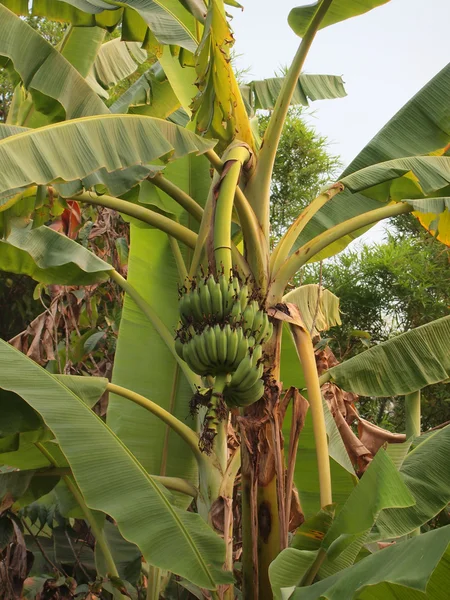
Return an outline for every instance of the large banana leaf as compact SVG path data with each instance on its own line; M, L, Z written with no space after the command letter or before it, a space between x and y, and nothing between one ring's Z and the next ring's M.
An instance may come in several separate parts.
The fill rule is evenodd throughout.
M450 451L450 425L435 432L416 448L407 455L400 469L400 473L407 487L416 500L416 504L409 508L400 510L394 508L386 510L379 516L374 530L371 535L371 539L386 539L405 535L434 518L450 501L450 467L448 458Z
M287 293L283 298L283 302L295 304L300 311L304 323L307 330L311 332L312 338L321 331L325 331L336 325L341 325L339 305L339 298L328 290L323 288L316 284L307 284L294 289Z
M330 7L320 25L320 29L359 15L363 14L374 8L387 3L390 0L333 0ZM298 7L291 10L288 19L289 24L296 34L303 37L313 16L321 2L317 0L315 3L305 6Z
M383 161L439 151L450 142L450 114L448 110L450 99L450 64L443 69L414 96L380 131L361 152L344 172L343 177L365 167ZM337 195L321 209L316 214L300 235L293 250L301 246L317 235L335 225L353 217L378 208L384 205L380 199L370 198L360 193L353 194L347 190ZM336 242L323 251L316 259L321 259L339 252L364 231L357 231ZM406 198L423 197L423 194L418 196L402 196Z
M65 236L45 226L34 229L24 228L14 228L6 241L0 240L0 270L14 273L27 275L40 282L49 284L70 285L89 285L107 280L112 267L79 244Z
M147 71L132 85L111 105L110 109L112 113L121 113L142 114L165 119L182 105L174 92L170 83L167 79L160 81L160 75L162 70L160 64L156 63Z
M206 524L199 515L174 508L166 491L151 478L132 453L87 405L54 377L25 356L4 342L0 342L0 359L2 366L0 377L0 386L19 395L38 411L54 435L69 463L87 504L90 508L102 511L112 516L124 537L138 546L149 563L186 577L201 587L214 588L217 583L229 581L229 575L222 571L225 549L223 542Z
M371 348L352 358L332 368L327 372L334 383L346 390L360 395L385 397L407 394L427 386L447 379L450 375L450 315L419 327Z
M428 194L445 187L450 183L450 157L442 156L419 156L415 157L400 158L368 166L360 170L347 175L340 180L353 193L366 190L370 196L370 190L367 189L385 182L399 178L410 172L416 177L424 193Z
M106 31L99 27L70 27L66 33L62 41L58 47L59 51L70 64L75 67L82 77L86 78L94 63L99 52L102 47Z
M391 546L367 557L351 567L308 587L286 590L285 598L304 600L432 600L446 600L450 583L450 552L448 548L450 541L450 525L414 538L402 543Z
M111 30L115 27L122 17L123 9L119 8L115 10L105 11L99 14L89 14L61 0L56 1L50 0L1 0L0 4L4 5L12 11L19 15L33 15L47 18L53 20L71 23L76 26L90 27L95 26L104 27Z
M345 97L346 93L343 82L342 77L330 75L314 75L302 73L299 77L297 83L293 96L291 100L291 105L309 105L308 99L312 101L323 99L332 99ZM268 79L251 81L240 87L248 112L252 117L257 109L269 110L273 109L277 98L283 85L284 77L274 77Z
M10 60L15 71L26 89L30 91L37 110L45 114L50 120L55 121L65 117L70 119L92 114L105 114L109 112L107 108L81 75L60 53L36 31L29 26L21 19L0 4L0 58L0 65ZM20 125L27 125L25 121Z
M88 13L95 14L102 13L106 10L114 10L119 6L135 10L142 18L156 38L160 43L178 46L194 52L197 46L195 34L195 19L183 6L178 0L122 0L116 3L99 3L94 0L63 0Z
M87 79L89 83L93 80L105 89L112 87L135 72L140 64L147 60L147 52L141 48L140 44L133 42L122 42L118 37L100 46Z
M127 295L123 308L113 372L113 382L148 396L185 423L189 412L188 404L193 392L169 350L151 324ZM132 451L149 472L159 475L177 476L196 482L196 467L194 459L183 442L158 420L148 412L136 405L131 405L123 399L111 395L107 416L108 424ZM177 285L181 282L167 235L155 230L145 229L132 225L128 280L157 312L169 330L174 332L178 321ZM167 167L165 174L167 178L192 196L202 205L205 201L210 180L208 161L203 157L188 156ZM165 206L184 225L191 226L192 217L186 214L176 202L155 188L154 193L160 193ZM189 418L187 422L194 426L194 422Z
M2 165L0 176L0 194L4 194L32 184L46 184L52 182L79 182L96 171L98 177L106 182L108 173L136 165L141 166L161 158L176 159L190 153L202 153L213 146L215 142L203 139L191 132L173 124L159 119L134 115L104 115L96 117L87 117L53 125L11 136L0 141L0 161ZM140 168L137 172L138 178L135 183L141 180L145 169ZM70 153L60 152L61 147L70 146Z
M296 540L295 549L290 549L281 553L270 567L270 577L273 586L277 585L276 596L280 597L279 588L299 584L307 568L317 554L319 548L327 554L320 576L352 565L378 515L385 510L393 507L399 510L413 505L415 501L386 452L380 450L358 484L354 489L334 521L330 524L328 519L323 522L326 513L322 512L317 515L319 533L315 531L315 539L321 539L315 549L307 537L302 539L301 532Z

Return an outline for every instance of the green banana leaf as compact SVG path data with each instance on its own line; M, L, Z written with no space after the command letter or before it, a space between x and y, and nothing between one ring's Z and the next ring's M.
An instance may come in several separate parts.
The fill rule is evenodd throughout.
M415 501L386 452L380 450L332 523L324 510L313 519L318 523L319 543L311 543L309 536L297 536L295 547L282 552L272 564L269 571L271 582L277 597L281 597L280 588L299 584L307 569L317 555L319 549L326 552L327 556L318 575L322 577L352 565L368 534L379 514L385 510L393 507L399 510L414 505Z
M345 97L346 93L343 82L342 77L330 75L315 75L302 73L299 77L296 86L290 105L298 105L309 106L308 99L312 101L323 99L332 99ZM240 88L248 112L252 117L257 109L272 110L279 94L284 81L284 77L274 77L269 79L259 80L255 80L240 86Z
M307 519L312 517L320 510L319 483L317 461L311 414L309 410L300 436L295 466L294 481L299 493L303 513ZM337 509L341 508L354 488L357 479L341 437L325 401L324 408L329 445L330 462L333 494L333 500L337 505ZM302 371L294 344L289 330L286 325L283 330L281 353L281 373L280 377L284 390L291 386L303 389L305 385ZM285 446L288 447L292 415L292 411L289 407L283 423L283 435L286 441Z
M67 31L61 43L57 48L61 54L71 65L75 67L82 77L86 78L96 60L97 55L102 48L106 31L99 27L70 27Z
M424 193L429 194L446 186L450 183L450 157L442 156L420 156L414 157L401 158L388 161L369 166L343 177L340 181L353 193L366 190L386 181L389 181L400 177L410 172L412 172L417 178Z
M158 41L162 44L180 46L192 52L196 50L197 44L195 33L195 19L183 6L178 0L122 0L119 6L135 10L148 26ZM69 4L71 4L87 13L95 14L102 13L107 5L104 3L99 6L95 0L64 0ZM113 10L117 7L112 5L109 10Z
M136 166L141 168L136 170L137 183L145 176L146 169L140 165L160 159L176 159L190 153L202 153L214 146L215 142L203 139L191 132L171 123L158 119L134 115L103 115L64 122L14 135L0 141L0 161L2 165L2 171L0 175L0 194L4 195L33 184L45 184L53 182L79 182L96 172L97 180L108 182L108 173L129 167ZM58 149L70 143L71 154L61 153ZM26 172L22 166L27 165Z
M149 397L181 420L194 427L194 421L188 418L189 410L188 405L193 392L163 340L130 298L126 296L122 314L113 373L113 382ZM137 405L131 405L124 399L111 395L108 408L107 423L131 450L148 471L154 474L182 477L196 483L197 473L193 455L187 450L185 444L155 417ZM177 284L182 284L167 236L161 232L132 225L129 261L128 280L140 294L156 311L168 329L174 333L178 323ZM202 205L205 201L209 184L209 164L205 158L190 155L168 166L165 172L167 178L188 193ZM165 194L155 188L154 192L160 195L165 207L184 225L193 228L193 219L181 207ZM186 263L189 257L183 249Z
M11 62L14 70L26 89L30 91L37 110L45 114L47 119L52 122L66 118L71 119L93 114L107 114L109 110L76 69L48 42L37 32L16 15L0 4L0 67ZM20 125L27 125L27 122L21 122Z
M338 23L350 18L366 13L372 9L387 3L390 0L333 0L333 1L320 25L319 29ZM295 33L301 37L303 37L318 7L321 2L317 1L315 3L305 6L298 7L291 10L288 19L289 24Z
M88 285L107 280L112 267L79 244L65 236L45 226L34 229L13 228L6 242L0 239L0 270L14 273L27 275L40 282L49 284L70 285Z
M286 590L284 597L294 600L370 600L446 600L450 583L450 552L448 548L450 541L450 525L432 531L399 544L393 545L369 556L347 569L308 587Z
M0 409L2 416L0 435L0 465L9 465L24 470L50 466L48 461L36 447L35 442L44 443L51 440L52 448L56 448L53 438L53 434L46 428L39 414L17 394L0 389ZM85 402L90 408L100 399L105 390L108 380L104 378L63 375L53 375L58 380ZM63 455L59 452L59 459L62 465L66 463Z
M209 528L199 515L183 511L172 506L169 495L149 475L131 452L94 412L79 398L50 374L25 356L4 342L0 342L0 359L3 367L0 376L0 386L19 395L40 413L47 425L53 432L72 469L75 479L81 490L88 506L112 516L124 537L138 546L150 564L186 577L201 587L212 589L219 583L230 581L229 575L222 570L225 553L223 541Z
M168 80L161 80L160 74L162 70L160 64L156 63L147 71L133 84L111 105L110 109L112 113L120 113L143 114L159 118L166 118L181 106L180 102L174 92Z
M283 302L295 304L300 311L303 320L307 330L311 332L312 337L316 336L319 332L327 330L336 325L341 325L339 306L339 298L328 290L323 288L316 284L307 284L299 287L288 292L283 298Z
M133 42L122 42L118 37L101 45L87 76L88 83L95 82L100 85L103 89L107 90L135 72L141 63L145 62L148 57L146 51L141 48L140 44Z
M409 101L403 106L358 155L341 176L345 177L367 166L397 158L426 154L439 151L447 145L450 140L450 116L448 110L450 98L450 63L434 77ZM336 196L318 211L302 232L293 248L294 251L317 235L336 225L356 216L385 205L380 199L371 198L361 193L353 194L347 190ZM366 230L359 230L332 244L317 256L316 261L333 255L342 250ZM416 197L406 194L405 199ZM424 197L422 192L417 198ZM386 194L383 200L388 200Z
M450 450L450 425L435 432L416 448L407 455L400 469L400 473L407 487L416 500L416 504L410 508L399 510L394 508L386 510L380 515L370 536L371 540L388 539L405 535L428 522L447 506L450 501L450 468L448 458Z
M407 394L447 379L450 375L450 315L409 331L371 348L352 358L328 370L331 380L343 389L365 396L387 397Z
M89 14L63 1L43 0L1 0L0 4L4 5L12 11L19 15L24 16L30 15L44 17L53 20L70 23L76 26L91 27L96 26L103 27L112 31L121 19L123 12L122 7L115 10L105 11L99 14Z
M18 471L12 467L0 467L0 513L14 504L18 506L31 503L49 493L57 484L60 479L60 476L50 475L38 475L34 470Z

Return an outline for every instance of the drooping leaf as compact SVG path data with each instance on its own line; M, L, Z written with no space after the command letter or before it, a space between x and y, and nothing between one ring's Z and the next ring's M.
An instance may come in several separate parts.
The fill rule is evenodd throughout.
M106 90L118 83L135 72L140 64L144 62L147 58L147 54L137 42L122 42L118 37L107 42L100 47L87 79L88 82L95 81Z
M120 6L135 10L142 18L160 43L178 46L194 52L197 46L195 35L195 19L183 6L178 0L121 0ZM102 13L106 10L115 10L116 6L105 3L99 3L95 0L63 0L75 6L88 13L95 14Z
M98 27L70 27L63 39L58 49L63 57L85 78L86 78L90 71L102 46L106 31Z
M423 525L437 515L450 501L450 468L448 459L450 448L450 425L435 432L416 448L407 455L400 469L400 473L407 487L416 500L416 504L409 508L400 510L394 508L384 511L377 520L375 528L371 535L371 539L387 539L404 535Z
M197 514L189 513L173 507L165 490L151 478L133 455L96 414L92 412L86 404L50 374L19 352L4 342L0 342L0 359L2 363L0 386L13 391L22 397L39 412L55 436L69 462L75 478L89 507L111 515L125 538L137 544L149 563L187 577L201 587L214 588L216 583L229 581L229 576L222 571L224 556L224 544Z
M346 96L342 77L330 75L315 75L302 73L299 77L297 83L290 105L298 105L309 106L308 99L312 101L324 99L330 99L341 98ZM272 110L282 87L284 79L283 77L274 77L263 80L255 80L245 84L240 87L249 115L253 116L256 110L260 109L267 110Z
M162 77L162 69L158 62L147 71L118 98L110 108L112 113L121 113L142 114L165 119L180 107L180 102L167 79Z
M97 257L88 250L76 242L46 226L42 226L36 229L24 229L14 228L6 241L0 239L0 270L14 273L27 275L40 282L64 285L87 285L107 280L112 266Z
M95 405L104 393L109 379L102 377L92 377L54 374L54 377L73 392L74 394L80 398L91 408Z
M0 423L0 438L4 438L10 435L24 432L37 430L43 426L43 422L38 413L19 397L11 392L0 390L0 413L2 416Z
M429 194L446 186L450 183L450 157L442 156L419 156L415 157L400 158L368 166L360 170L347 175L339 180L353 193L362 191L388 181L401 177L407 173L412 172L417 178L424 193Z
M50 122L66 118L71 119L93 114L107 114L109 110L76 69L47 41L21 19L0 4L0 58L0 63L10 60L15 71L26 89L30 91L37 110L46 115ZM20 125L29 125L26 121Z
M149 397L184 422L194 427L194 423L188 416L192 389L177 365L171 353L151 324L130 298L126 296L123 308L113 372L113 382ZM132 451L150 473L184 478L197 483L197 473L194 458L180 439L149 412L116 396L110 395L107 423ZM139 228L132 224L129 260L128 280L140 294L155 310L170 331L176 330L179 317L176 289L181 282L168 237L159 231ZM167 178L193 197L200 205L204 205L210 182L208 160L190 155L166 167L165 174ZM193 219L176 203L158 189L165 207L184 225L191 226Z
M387 3L390 0L333 0L325 16L320 25L320 29L359 15L366 13L372 9ZM305 6L298 7L291 10L288 19L289 24L296 34L303 37L307 29L309 24L321 2L317 1L315 3Z
M110 549L120 577L128 581L134 585L138 583L141 573L142 558L141 553L136 545L132 544L123 538L116 526L109 521L105 520L103 529ZM107 566L102 564L103 558L96 545L95 549L96 555L96 561L98 572L107 574Z
M376 455L334 521L324 538L321 547L326 550L329 558L333 560L341 554L355 539L361 539L361 545L380 513L391 508L398 510L413 506L415 502L415 498L408 489L388 455L384 450L380 450Z
M1 3L17 14L23 16L33 15L47 18L51 20L70 23L75 26L90 27L96 26L103 27L112 31L115 27L122 17L123 9L119 8L112 10L104 11L98 14L90 14L63 1L43 0L2 0Z
M409 331L371 348L328 370L332 381L344 389L365 396L387 397L407 394L438 382L446 380L450 375L450 317L444 317L430 323Z
M327 330L336 325L341 325L339 306L339 298L328 290L318 286L317 284L308 284L290 291L283 298L283 302L293 303L298 307L307 330L311 332L312 337L323 331Z
M203 139L193 133L175 125L159 119L134 115L105 115L74 120L53 125L11 136L0 141L0 161L2 165L0 176L0 195L33 184L46 184L52 182L79 182L93 173L101 180L103 175L129 167L145 165L159 158L168 158L175 159L190 153L202 153L213 146L215 142ZM58 149L70 144L70 154L63 153ZM137 177L145 177L144 173L138 172Z
M292 600L317 600L321 599L334 600L416 600L445 600L448 595L450 556L448 548L450 541L450 527L447 526L413 538L400 544L393 545L367 557L351 567L308 587L296 588L293 594L289 596Z
M398 158L427 154L438 151L447 146L450 140L450 115L448 109L450 98L450 63L432 79L409 101L404 105L359 154L344 172L343 177L370 165ZM336 196L318 211L302 232L293 249L297 249L305 243L331 227L353 217L381 207L384 203L379 199L370 198L360 193L351 194L348 190ZM316 257L316 260L324 259L342 250L353 240L365 231L359 230L332 244ZM406 194L405 199L417 197Z
M312 530L312 534L316 533L318 539L302 536L302 526L294 539L294 547L281 552L270 568L270 577L277 598L281 597L280 588L298 585L306 571L317 555L319 548L327 554L319 572L321 577L349 566L353 563L378 515L391 507L403 509L413 505L415 501L386 452L379 451L333 522L328 513L323 511L310 520L315 527L308 526L308 530Z

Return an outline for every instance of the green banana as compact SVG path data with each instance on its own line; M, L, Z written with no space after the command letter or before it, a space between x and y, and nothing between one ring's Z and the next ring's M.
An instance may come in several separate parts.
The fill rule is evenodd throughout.
M241 363L248 353L248 342L247 338L243 334L242 328L237 329L238 339L238 346L237 351L234 362L234 366L238 367L240 363Z
M204 329L203 334L205 337L206 348L209 359L211 364L218 364L218 359L216 341L215 334L213 328L208 326Z
M258 360L259 362L262 357L262 346L259 344L254 347L252 354L252 362L253 366L257 366Z
M220 322L223 318L223 306L222 293L219 284L214 281L213 275L208 278L207 284L211 300L212 310L212 315Z
M258 335L261 331L264 323L264 318L267 314L265 312L259 309L255 312L255 315L252 326L252 332L255 337L258 337Z
M192 314L190 307L190 297L188 293L186 293L181 296L179 303L179 311L181 319L184 325L188 325Z
M240 303L236 301L233 305L231 310L230 317L231 322L235 323L239 323L241 320L243 315L242 314L240 307Z
M205 337L203 333L192 338L196 341L196 350L199 357L204 364L211 366L211 362L206 348Z
M253 366L241 382L238 389L243 392L251 387L262 377L263 373L263 366L262 364L258 366Z
M252 358L248 352L247 354L238 366L236 370L233 374L231 378L230 385L231 387L238 388L249 372L252 368Z
M221 365L225 365L227 356L227 337L225 332L218 324L214 326L214 330L216 341L216 346L217 350L218 360Z
M219 277L219 285L221 292L222 296L223 308L223 316L226 317L230 314L234 301L234 291L230 285L229 281L223 273Z
M203 315L208 316L212 314L212 305L210 293L207 285L203 281L199 287L199 293L202 311Z
M239 293L239 299L241 310L242 313L245 309L248 303L248 299L249 291L247 284L243 284L245 285L241 287L241 289Z
M198 322L202 322L204 319L199 293L197 288L190 293L190 305L194 319Z
M247 406L252 404L262 398L264 394L264 383L260 378L252 387L244 391L244 392L238 389L230 390L226 397L226 401L229 406L234 406L238 407Z
M245 335L248 335L253 329L253 323L255 316L255 304L257 308L257 303L253 300L245 309L243 313L243 330Z
M192 340L184 345L183 352L183 358L194 372L200 375L204 375L209 374L210 370L200 359L197 353L194 345Z
M238 334L236 330L232 330L229 324L227 324L224 329L225 334L227 338L227 352L226 363L228 367L233 367L237 353L238 347L239 338Z

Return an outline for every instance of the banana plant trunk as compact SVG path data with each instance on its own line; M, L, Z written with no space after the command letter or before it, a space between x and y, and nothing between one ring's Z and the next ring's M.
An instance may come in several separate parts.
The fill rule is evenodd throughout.
M284 508L282 491L284 487L284 468L282 450L283 442L277 416L282 386L279 380L282 322L274 321L274 334L265 349L267 367L265 374L265 394L263 398L246 409L240 423L242 464L241 465L242 490L243 596L246 600L269 600L273 599L268 573L269 565L276 557L282 548Z

